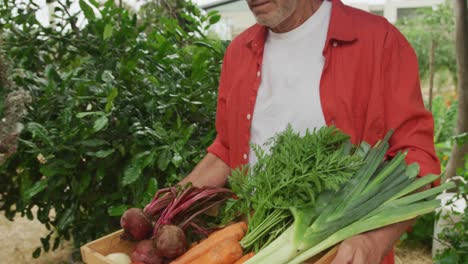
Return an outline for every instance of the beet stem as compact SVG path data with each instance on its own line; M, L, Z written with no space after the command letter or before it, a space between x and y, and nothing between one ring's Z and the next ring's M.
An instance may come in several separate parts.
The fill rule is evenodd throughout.
M228 199L227 197L212 203L211 205L207 206L201 210L198 211L198 212L191 214L191 216L179 225L183 228L182 229L186 230L184 229L187 227L188 223L192 221L195 217L203 213L217 205L221 204L222 203Z
M171 219L180 212L187 209L187 208L192 206L195 202L202 200L203 198L211 198L216 197L217 194L221 194L225 191L220 188L222 190L205 190L196 196L191 199L187 201L176 209L170 212L169 218ZM230 190L229 193L233 193ZM204 201L209 200L207 199Z
M209 233L204 229L198 225L192 222L190 222L190 226L192 226L195 230L197 232L207 237L208 237Z

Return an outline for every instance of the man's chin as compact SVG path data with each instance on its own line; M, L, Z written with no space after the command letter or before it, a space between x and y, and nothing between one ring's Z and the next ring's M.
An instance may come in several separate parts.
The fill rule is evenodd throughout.
M256 17L255 15L256 22L261 25L265 26L269 28L273 28L277 26L279 23L274 22L271 18L267 17L264 15L257 15Z

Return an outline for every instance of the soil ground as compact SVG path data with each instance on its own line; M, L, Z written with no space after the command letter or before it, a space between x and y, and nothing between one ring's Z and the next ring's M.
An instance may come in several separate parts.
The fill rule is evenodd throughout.
M36 259L32 258L32 253L40 244L40 238L48 234L47 229L38 220L31 221L24 217L24 218L17 216L14 221L10 221L5 217L3 213L0 213L0 234L3 234L0 237L0 263L15 263L19 264L26 263L34 264L65 263L71 263L71 255L72 251L71 246L68 242L60 245L59 249L53 252L49 252L45 254L41 254L40 258Z

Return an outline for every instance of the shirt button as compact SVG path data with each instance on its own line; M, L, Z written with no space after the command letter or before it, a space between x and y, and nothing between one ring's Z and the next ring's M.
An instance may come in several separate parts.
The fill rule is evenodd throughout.
M247 117L246 115L247 120L250 120L251 118L251 114L247 114Z
M261 76L261 72L259 71L257 71L257 77L260 77Z
M337 47L338 45L338 44L335 40L332 45L334 46L332 47Z
M244 152L243 157L246 161L248 156L247 155L247 154L246 155Z

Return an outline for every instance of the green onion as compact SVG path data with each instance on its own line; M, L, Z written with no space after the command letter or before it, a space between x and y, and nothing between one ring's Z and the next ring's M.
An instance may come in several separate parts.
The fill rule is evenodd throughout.
M419 167L417 163L408 165L405 162L406 152L398 153L391 161L385 161L384 157L389 147L388 141L391 135L391 131L384 139L371 148L363 142L355 151L354 155L359 155L364 158L362 166L336 190L321 190L315 197L315 202L303 207L297 207L291 206L290 210L294 220L284 232L245 263L273 264L290 263L301 263L332 246L348 238L364 232L380 228L384 226L403 221L431 212L441 205L439 201L433 198L444 190L453 187L454 183L447 183L435 188L416 193L413 192L439 178L437 175L428 175L422 178L415 177L419 174ZM268 219L268 212L264 212L263 219Z

